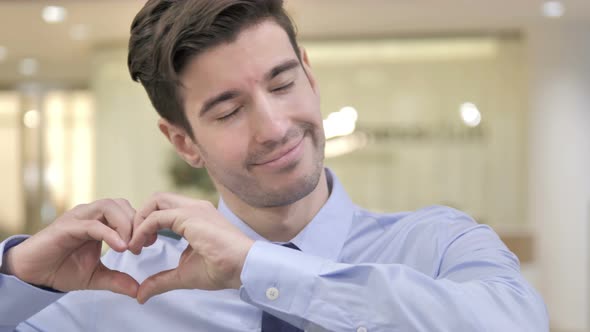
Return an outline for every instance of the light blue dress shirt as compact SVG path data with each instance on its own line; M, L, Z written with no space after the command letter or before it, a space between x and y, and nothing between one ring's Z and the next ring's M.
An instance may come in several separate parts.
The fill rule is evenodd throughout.
M451 208L436 206L413 212L378 214L367 211L353 204L333 174L327 170L331 193L328 201L306 228L291 241L300 248L301 252L270 243L255 232L220 202L219 209L231 222L256 241L247 257L241 277L243 284L240 290L207 291L197 290L176 290L154 297L145 305L140 305L133 299L106 291L79 291L61 294L43 290L27 284L12 276L0 275L0 331L219 331L260 331L262 309L267 311L307 331L409 332L414 331L436 331L541 332L548 331L548 316L542 299L520 274L518 261L489 227L478 224L465 214ZM105 265L128 273L141 282L149 276L163 270L176 267L187 242L160 236L158 241L139 256L128 253L109 252L102 258ZM26 238L21 236L11 238L0 244L0 253Z

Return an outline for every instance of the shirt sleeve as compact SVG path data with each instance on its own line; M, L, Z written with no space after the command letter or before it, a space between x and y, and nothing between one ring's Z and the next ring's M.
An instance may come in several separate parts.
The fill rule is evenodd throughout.
M489 227L461 221L455 221L457 231L442 231L444 239L424 238L423 240L446 242L441 248L437 275L432 277L403 264L347 264L335 262L264 242L256 242L247 257L241 277L243 284L239 292L242 299L294 325L309 331L397 331L401 332L418 331L482 331L493 332L516 331L549 331L546 308L540 296L520 275L518 261Z
M0 297L3 301L0 301L0 332L10 331L14 331L19 324L42 310L46 307L60 299L64 294L41 289L26 283L15 277L10 275L0 274ZM28 236L14 236L9 238L0 244L0 267L2 264L3 254L12 248L28 238Z

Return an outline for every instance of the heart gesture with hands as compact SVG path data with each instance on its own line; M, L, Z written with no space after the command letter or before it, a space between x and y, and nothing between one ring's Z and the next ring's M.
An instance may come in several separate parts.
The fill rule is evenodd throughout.
M135 298L140 284L129 275L108 269L100 261L102 241L106 242L114 251L121 252L127 251L127 244L132 235L132 219L136 212L125 199L106 199L87 204L79 205L64 214L44 229L8 251L4 256L0 272L13 275L30 284L51 288L63 292L86 289L99 290L108 290Z
M43 230L7 251L3 256L0 273L13 275L28 283L64 292L79 290L107 290L135 298L142 304L154 296L174 289L193 289L216 290L241 287L240 276L247 254L254 242L223 217L212 204L206 201L196 200L170 193L154 194L142 209L136 212L125 199L107 199L77 206L60 217ZM128 250L139 255L143 248L155 244L158 230L169 228L186 239L189 245L182 254L177 268L156 274L146 279L141 285L127 273L111 270L102 264L100 259L102 240L118 253Z
M247 254L254 242L228 221L210 202L197 200L170 193L163 193L154 195L142 209L135 215L133 236L129 244L129 250L136 254L140 253L143 248L154 244L158 230L169 228L187 240L188 246L182 254L177 268L159 273L148 278L140 285L137 296L138 302L143 304L152 296L176 289L192 289L215 290L234 288L238 289L241 285L240 276Z

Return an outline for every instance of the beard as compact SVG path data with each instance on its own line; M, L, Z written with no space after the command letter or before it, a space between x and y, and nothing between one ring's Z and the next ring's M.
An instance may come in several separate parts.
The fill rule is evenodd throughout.
M323 169L325 138L322 130L310 124L303 123L287 132L284 138L279 141L267 142L258 149L249 153L239 170L234 170L222 167L217 167L206 162L207 170L217 187L222 186L230 191L248 205L258 208L269 208L286 206L294 203L310 194L318 185ZM273 152L289 143L302 138L302 144L306 144L305 148L312 151L306 151L301 159L291 165L280 170L274 174L260 174L253 165ZM202 156L206 160L210 159L201 147ZM311 150L306 143L307 139L311 140ZM298 172L297 177L293 176L292 172Z

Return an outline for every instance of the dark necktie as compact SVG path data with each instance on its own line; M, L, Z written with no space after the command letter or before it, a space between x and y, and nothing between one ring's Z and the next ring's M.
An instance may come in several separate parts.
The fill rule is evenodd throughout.
M268 313L263 311L262 320L262 332L302 332L304 331L284 321ZM283 246L296 250L301 250L297 246L291 243L283 244Z

